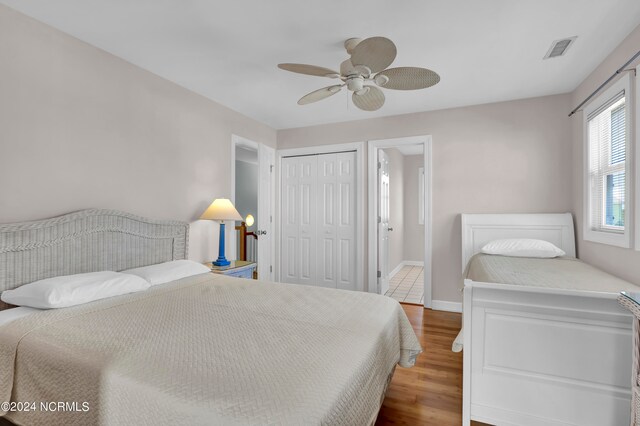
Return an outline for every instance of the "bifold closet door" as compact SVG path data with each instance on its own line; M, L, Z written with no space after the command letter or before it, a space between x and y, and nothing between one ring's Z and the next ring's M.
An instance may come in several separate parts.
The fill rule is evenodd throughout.
M355 194L356 172L356 152L341 153L283 158L282 163L282 266L281 281L291 283L310 284L333 288L356 289L356 201Z
M355 236L356 225L355 220L356 201L354 192L355 188L355 151L344 153L328 154L318 156L318 233L318 281L321 286L344 289L356 289L356 278L355 269L356 265Z
M316 239L317 163L316 156L282 158L282 210L282 246L281 250L282 258L282 264L281 282L316 285Z

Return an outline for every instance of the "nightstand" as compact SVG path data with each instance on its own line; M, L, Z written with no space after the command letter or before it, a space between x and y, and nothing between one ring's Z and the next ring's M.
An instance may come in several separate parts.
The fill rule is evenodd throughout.
M252 279L257 266L257 264L253 262L236 260L232 260L230 265L222 267L217 266L213 266L211 262L205 263L205 266L209 267L213 273L215 273L233 277L237 277L241 278Z

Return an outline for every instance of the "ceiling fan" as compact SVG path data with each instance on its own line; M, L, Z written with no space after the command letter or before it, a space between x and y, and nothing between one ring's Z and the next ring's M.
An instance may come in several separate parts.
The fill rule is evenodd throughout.
M435 72L428 69L416 67L407 67L387 68L394 61L397 51L395 44L386 37L372 37L367 39L351 38L345 41L344 46L351 57L340 64L340 72L326 68L312 65L288 63L277 64L280 69L302 74L340 79L342 83L326 87L312 92L304 96L298 101L299 105L309 104L329 97L339 92L346 86L348 90L353 92L352 97L353 103L359 108L366 111L375 111L382 107L385 101L384 93L377 86L388 89L401 90L416 90L430 87L440 82L440 76Z

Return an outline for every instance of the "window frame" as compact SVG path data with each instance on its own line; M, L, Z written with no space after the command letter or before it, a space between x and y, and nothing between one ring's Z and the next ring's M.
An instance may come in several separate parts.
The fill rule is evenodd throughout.
M635 105L637 96L632 91L631 73L626 73L585 107L583 111L583 192L583 236L583 240L625 248L631 248L634 225L634 200L633 195L635 190L633 168L635 160L635 155L632 142L635 138L633 132L635 125ZM591 229L592 202L591 195L590 160L589 127L589 116L607 103L618 94L624 91L625 101L625 203L624 232L609 232Z

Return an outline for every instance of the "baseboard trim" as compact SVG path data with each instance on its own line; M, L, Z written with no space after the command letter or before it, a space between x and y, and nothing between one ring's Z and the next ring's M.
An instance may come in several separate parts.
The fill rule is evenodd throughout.
M421 261L412 261L404 260L399 263L389 274L389 279L393 278L404 266L423 266L425 262Z
M439 300L432 300L432 310L462 313L462 303Z
M400 262L389 274L389 279L393 278L402 268L404 266L404 262Z

